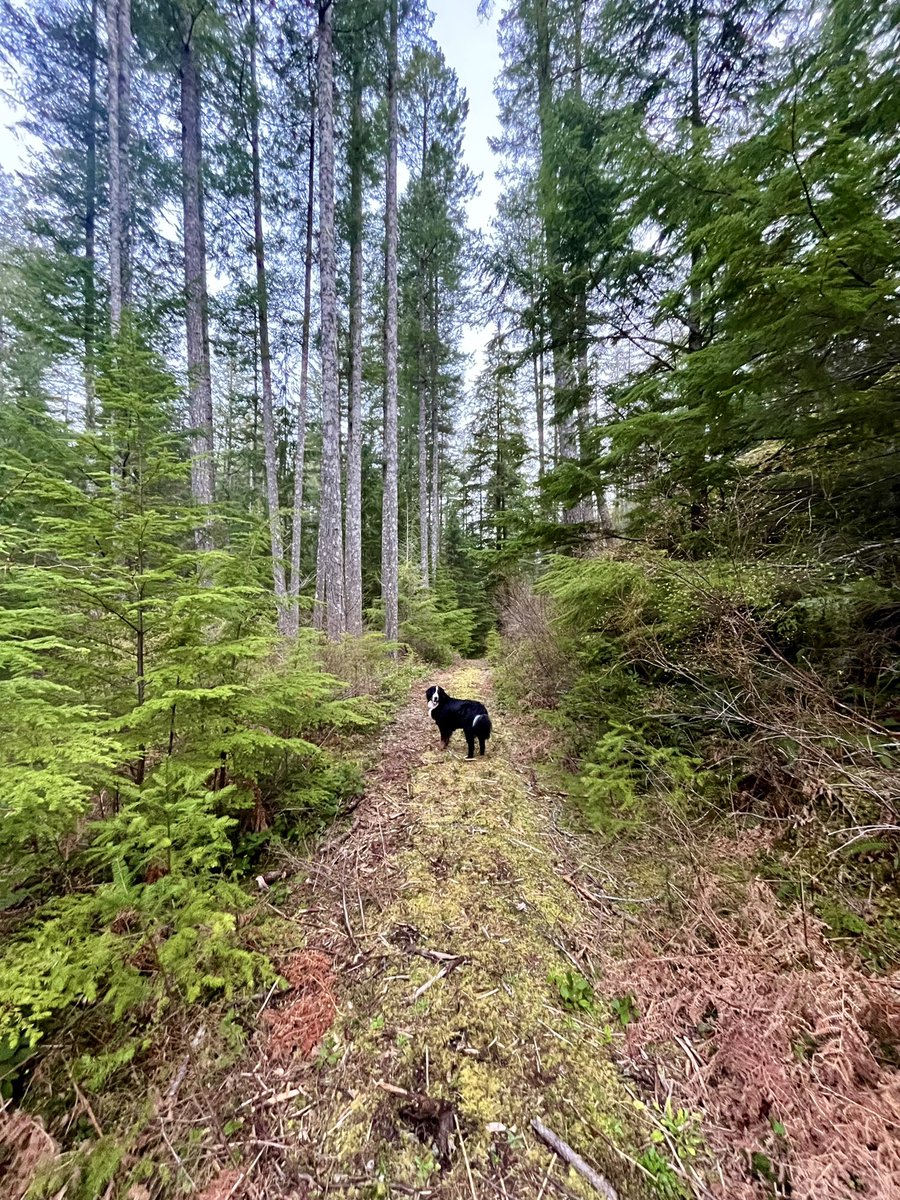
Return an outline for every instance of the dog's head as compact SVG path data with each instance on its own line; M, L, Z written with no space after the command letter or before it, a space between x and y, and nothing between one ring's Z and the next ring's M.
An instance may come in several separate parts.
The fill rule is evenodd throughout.
M428 712L430 713L440 706L447 697L447 693L438 685L432 685L426 691L426 697Z

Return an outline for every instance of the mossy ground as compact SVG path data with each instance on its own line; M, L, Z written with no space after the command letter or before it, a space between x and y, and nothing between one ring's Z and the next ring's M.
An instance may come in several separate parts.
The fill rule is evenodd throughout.
M575 1001L563 981L591 974L579 955L590 916L568 882L548 803L517 759L516 723L498 716L486 757L467 762L461 734L445 754L418 693L399 724L414 723L418 751L404 769L365 803L390 806L393 844L385 845L373 879L365 861L378 839L353 849L353 831L341 844L341 860L366 879L366 904L349 879L329 870L333 895L342 896L339 923L356 946L338 983L337 1018L320 1054L315 1080L315 1126L304 1125L301 1135L309 1142L304 1169L316 1183L357 1197L400 1194L535 1196L549 1188L580 1196L597 1195L534 1137L529 1124L537 1116L607 1177L624 1200L645 1194L645 1176L630 1163L646 1144L642 1113L611 1064L612 1020L599 995L602 981L578 982ZM453 1123L450 1153L441 1165L436 1124L417 1120L398 1088L452 1105ZM440 679L451 695L491 698L488 671L478 664L465 664Z

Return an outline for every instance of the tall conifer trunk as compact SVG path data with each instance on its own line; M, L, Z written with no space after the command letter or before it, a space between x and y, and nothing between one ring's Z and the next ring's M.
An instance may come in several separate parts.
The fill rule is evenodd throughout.
M431 492L430 503L431 517L430 550L432 585L436 580L440 548L441 520L441 498L440 489L441 467L440 412L437 353L439 331L438 326L438 295L436 272L431 279L430 342L430 365L431 453Z
M304 488L305 454L308 396L308 379L311 313L312 247L313 238L316 140L315 133L316 121L315 90L311 85L311 94L307 183L307 200L305 224L304 295L301 340L301 364L295 446L290 588L293 633L299 633L299 605L302 533L302 515Z
M387 89L388 111L388 145L386 175L385 229L386 234L384 352L385 375L383 452L382 568L382 594L385 611L385 636L390 641L396 641L399 634L398 474L397 349L398 343L397 278L398 229L397 190L398 118L397 109L398 0L390 0Z
M559 261L548 214L554 204L555 179L545 163L554 134L552 116L553 105L551 47L548 0L534 0L534 13L537 55L538 113L542 164L539 191L539 202L544 211L542 215L548 275L548 319L551 338L554 382L554 426L557 449L556 458L562 460L575 459L578 453L577 430L573 414L577 404L576 374L573 365L568 290L564 276L564 265ZM567 524L578 519L577 509L564 510L563 519Z
M208 320L208 305L202 171L201 96L194 42L195 16L183 11L181 54L179 69L182 172L187 359L191 426L191 483L194 502L204 507L211 506L214 498L213 419ZM211 522L206 518L194 534L198 548L207 549L212 545Z
M263 224L259 119L260 97L258 81L257 50L258 27L255 0L250 0L250 123L257 305L259 329L260 362L262 381L262 402L264 459L274 592L277 606L279 632L283 635L290 633L290 618L288 610L284 562L284 547L279 494L268 312L268 299Z
M424 344L426 323L425 292L425 263L420 259L419 266L420 273L418 303L419 338L417 372L418 406L418 483L420 570L424 588L430 587L429 554L429 537L430 533L429 510L428 453L428 391L426 377Z
M123 311L131 297L130 234L130 175L128 163L130 130L131 55L131 15L130 0L106 0L108 132L109 211L110 315L112 333L116 334L120 329Z
M704 126L700 94L700 37L702 14L699 0L691 0L687 33L689 46L691 73L690 94L689 98L692 158L700 153L700 133ZM692 236L690 251L691 279L689 286L688 332L688 353L694 353L703 348L705 342L702 321L702 285L697 273L703 254L703 248L696 236ZM694 479L699 478L698 484L692 486L689 513L690 527L693 532L699 532L705 529L708 521L708 492L702 480L702 461L696 459L694 469Z
M340 404L338 374L338 342L335 243L333 92L333 1L327 0L319 6L318 53L319 174L319 256L322 377L322 456L319 537L319 564L324 585L325 627L329 640L338 640L345 630L344 569L342 547L340 434Z
M426 294L427 260L424 253L419 256L417 377L418 399L418 496L419 518L420 570L424 588L430 587L430 565L429 554L430 532L428 462L428 403L429 391L427 383L426 354ZM421 152L421 179L425 179L428 167L429 113L429 98L427 94L423 97L423 110Z
M98 53L98 0L92 0L90 29L88 36L88 117L86 151L85 204L84 238L85 262L83 289L84 317L84 343L85 426L88 431L95 429L96 415L95 365L97 328L96 275L97 160L97 75Z
M352 78L350 149L350 300L349 319L350 365L348 416L346 518L345 570L347 631L355 636L362 634L362 374L363 212L363 135L362 76L358 53L354 62Z

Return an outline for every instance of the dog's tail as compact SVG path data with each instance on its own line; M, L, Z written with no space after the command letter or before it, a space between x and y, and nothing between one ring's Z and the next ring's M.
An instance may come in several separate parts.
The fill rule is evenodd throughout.
M486 713L478 715L474 718L472 727L479 737L490 738L492 730L492 724L489 716Z

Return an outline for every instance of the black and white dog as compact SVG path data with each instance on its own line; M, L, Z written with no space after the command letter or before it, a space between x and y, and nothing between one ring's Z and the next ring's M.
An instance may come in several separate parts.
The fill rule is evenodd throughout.
M458 729L463 729L468 749L467 758L473 759L476 738L479 743L481 756L485 754L485 742L491 736L492 726L486 707L478 701L451 698L439 685L433 685L426 690L426 697L429 713L440 729L442 748L447 750L452 733Z

